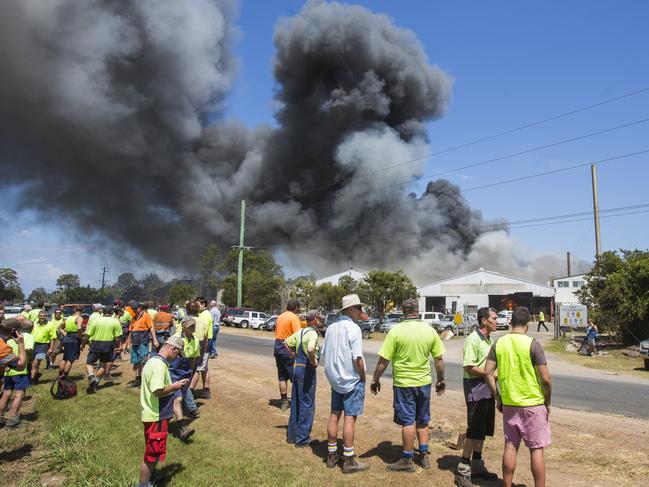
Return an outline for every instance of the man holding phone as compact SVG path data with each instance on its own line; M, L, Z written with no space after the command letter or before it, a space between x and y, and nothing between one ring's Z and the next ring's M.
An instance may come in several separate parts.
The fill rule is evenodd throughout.
M151 356L142 369L140 397L141 409L141 418L144 427L145 445L145 453L141 464L139 487L147 487L152 486L151 477L158 461L164 461L166 456L166 448L169 420L173 415L173 404L174 392L188 385L188 379L183 379L172 383L169 372L169 363L177 358L184 348L182 337L171 337L160 349L159 353Z

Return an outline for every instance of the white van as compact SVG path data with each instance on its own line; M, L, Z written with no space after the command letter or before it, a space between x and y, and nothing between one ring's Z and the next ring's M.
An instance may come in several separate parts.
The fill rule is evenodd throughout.
M419 314L419 319L423 321L430 326L436 329L444 315L439 312L424 312Z

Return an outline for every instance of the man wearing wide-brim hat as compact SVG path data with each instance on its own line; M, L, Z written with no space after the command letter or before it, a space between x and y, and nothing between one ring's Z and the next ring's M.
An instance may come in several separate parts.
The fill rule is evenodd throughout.
M362 349L362 336L361 329L356 323L359 319L365 305L356 294L343 296L340 319L327 328L322 352L325 368L325 374L332 388L331 412L328 424L328 451L327 466L333 468L338 464L337 443L338 424L344 411L343 437L344 451L343 473L353 473L369 469L369 464L356 461L353 444L354 439L356 418L363 414L365 393L365 364Z

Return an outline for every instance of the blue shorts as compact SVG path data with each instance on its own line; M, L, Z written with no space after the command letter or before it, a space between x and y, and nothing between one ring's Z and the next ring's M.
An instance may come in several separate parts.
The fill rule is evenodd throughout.
M9 376L4 376L4 390L25 390L31 386L29 374L21 374L23 375Z
M46 354L49 349L50 344L48 343L36 343L35 342L33 352L35 361L36 360L45 360L46 358Z
M136 365L143 364L146 360L149 353L149 348L148 343L143 343L145 344L132 345L130 355L130 360L131 364Z
M67 336L63 337L62 341L63 345L63 361L73 361L79 359L80 353L80 340L76 334L72 336Z
M362 416L364 411L365 383L359 381L352 390L344 394L339 393L332 389L331 407L331 411L344 411L345 416Z
M430 420L430 410L431 384L427 384L429 385L416 387L399 387L393 386L394 396L393 402L394 414L394 422L399 425L404 426L409 426L415 424L418 426L427 426Z
M285 381L292 380L293 373L294 357L275 355L278 379L280 381Z

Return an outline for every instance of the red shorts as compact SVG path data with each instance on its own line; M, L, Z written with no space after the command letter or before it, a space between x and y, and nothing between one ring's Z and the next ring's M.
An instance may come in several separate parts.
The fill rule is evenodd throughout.
M166 451L168 431L168 418L157 422L143 422L144 429L145 445L144 461L149 463L160 462L164 462L166 455Z

